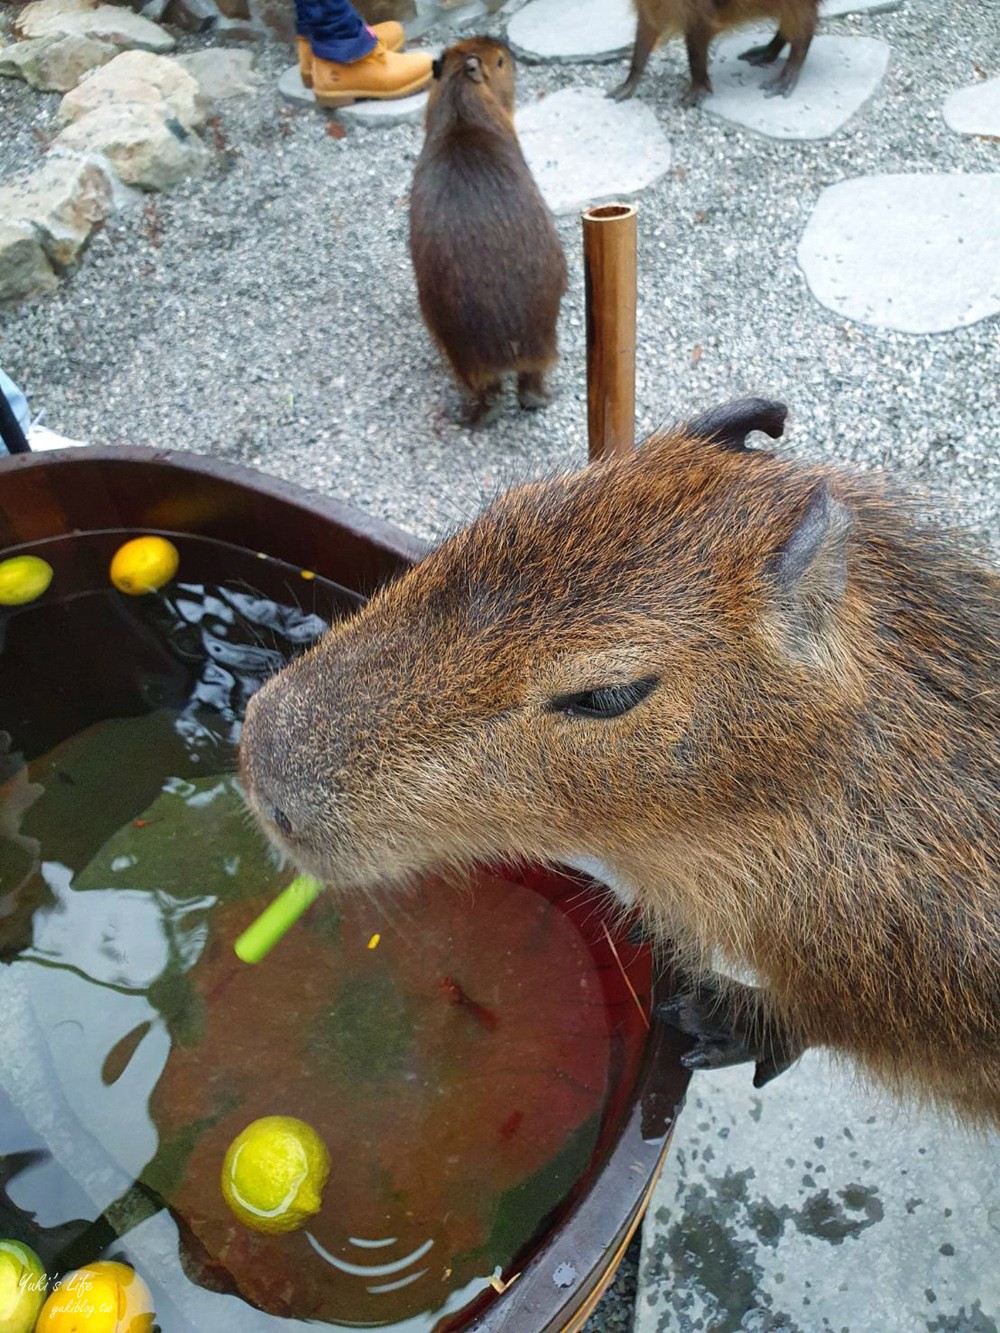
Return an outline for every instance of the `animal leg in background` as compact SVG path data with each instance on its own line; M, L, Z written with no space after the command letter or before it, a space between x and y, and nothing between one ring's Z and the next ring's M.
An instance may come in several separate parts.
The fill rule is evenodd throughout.
M608 97L618 102L632 97L646 67L649 56L660 35L659 29L640 11L637 25L636 36L629 74L623 83L608 93Z
M789 5L782 16L778 35L787 40L790 46L790 52L783 66L763 84L767 96L788 96L794 90L816 29L816 11L814 7L807 7L800 5Z
M775 35L769 43L750 48L740 54L739 59L756 66L761 66L774 63L780 55L788 40L779 28Z
M712 30L702 18L696 18L691 20L685 32L685 42L688 56L690 75L690 84L682 100L685 106L696 106L712 91L708 70L708 51L712 36Z

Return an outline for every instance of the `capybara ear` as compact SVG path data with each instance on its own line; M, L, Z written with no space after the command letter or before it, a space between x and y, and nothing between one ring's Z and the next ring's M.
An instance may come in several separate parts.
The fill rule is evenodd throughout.
M770 559L765 572L771 587L771 620L785 649L793 659L822 666L829 658L829 636L835 607L845 596L848 579L848 558L853 515L848 507L833 497L827 482L823 481L816 486L789 537Z
M746 436L752 431L761 431L776 440L783 434L788 408L781 402L759 398L746 398L721 405L698 416L685 427L686 433L715 444L724 449L736 452L747 451Z
M443 70L443 57L436 57L432 63L432 75L435 80L440 80Z
M467 76L473 81L477 83L484 83L484 74L480 57L475 55L468 55L465 59L465 71Z

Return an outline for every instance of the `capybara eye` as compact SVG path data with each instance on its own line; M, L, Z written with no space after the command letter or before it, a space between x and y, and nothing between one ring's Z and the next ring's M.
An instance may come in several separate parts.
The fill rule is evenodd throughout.
M658 683L658 678L654 676L618 685L604 686L577 693L558 696L550 701L547 711L563 713L567 716L606 720L621 716L641 702L653 691Z
M285 813L280 809L275 807L272 812L273 821L282 834L289 836L293 833L291 822Z
M504 66L504 60L503 56L499 56L497 62L498 68Z

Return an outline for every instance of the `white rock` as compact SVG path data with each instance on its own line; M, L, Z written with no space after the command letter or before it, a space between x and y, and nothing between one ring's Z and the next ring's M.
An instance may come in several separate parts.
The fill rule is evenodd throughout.
M797 256L814 296L827 308L862 323L913 333L945 332L1000 313L1000 175L948 174L886 174L843 181L824 190L801 238Z
M92 111L64 129L54 142L56 146L78 152L94 152L106 156L118 177L126 184L149 190L161 190L169 188L188 175L202 170L208 159L208 152L201 140L174 118L167 118L154 107L135 104L106 105Z
M819 12L821 18L832 18L844 15L865 13L879 14L900 9L903 0L821 0Z
M1000 136L1000 77L955 91L945 101L943 111L945 121L950 128L958 133L983 136Z
M701 104L706 112L771 138L801 140L826 138L840 130L882 83L892 49L885 43L875 38L820 36L814 39L794 91L789 97L767 97L761 86L774 69L754 67L739 59L740 52L770 39L773 28L747 29L722 39L714 49L710 72L714 93Z
M98 3L94 0L35 0L18 13L15 27L24 38L69 34L85 35L108 41L117 46L141 48L156 52L171 51L175 44L174 39L160 27L125 7Z
M74 87L85 74L110 60L119 49L113 44L84 35L52 35L19 42L0 50L0 75L19 77L39 90L65 92Z
M34 227L51 262L60 269L74 262L89 239L93 226L111 213L113 207L111 180L103 165L70 155L50 154L35 171L14 178L0 187L0 216Z
M209 103L196 78L176 60L144 51L132 50L121 53L66 95L60 104L59 115L64 122L74 121L101 107L125 104L144 104L159 109L165 117L174 117L189 130L205 122Z
M619 103L608 100L601 90L571 88L556 92L517 111L515 121L523 151L547 203L554 213L571 213L597 203L633 196L662 177L671 166L671 147L650 107L638 101Z
M0 303L15 301L52 290L57 284L56 276L43 250L39 234L30 225L0 219Z
M516 54L527 59L561 62L595 62L615 60L632 50L636 31L636 12L631 0L532 0L511 19L506 38Z
M212 101L250 94L258 88L261 79L254 69L254 57L251 51L211 48L175 58L176 62L196 79L206 97Z

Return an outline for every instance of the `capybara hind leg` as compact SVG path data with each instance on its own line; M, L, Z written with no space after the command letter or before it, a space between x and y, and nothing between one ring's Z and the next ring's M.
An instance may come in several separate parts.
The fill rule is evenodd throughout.
M518 400L521 407L527 410L536 410L548 406L552 400L552 394L546 385L543 372L537 371L531 371L518 374L517 387Z
M793 29L786 20L782 24L782 31L787 34L790 45L789 55L781 70L764 84L765 96L789 96L797 84L801 70L815 32L816 24L815 14L809 14L804 18L800 17Z
M755 1063L754 1086L759 1088L788 1068L802 1053L805 1046L780 1028L767 1013L756 988L706 977L693 982L657 1009L657 1015L679 1030L696 1038L695 1046L682 1057L682 1064L691 1069L715 1069L751 1061Z
M750 48L740 54L739 59L745 61L754 66L762 66L774 63L778 58L787 42L787 40L779 28L774 37L769 43Z
M477 389L475 399L467 408L463 416L463 424L469 427L478 429L487 426L498 419L503 409L503 387L502 380L498 378Z
M637 27L635 42L629 74L624 82L608 93L608 97L617 101L626 100L632 96L643 74L650 54L660 34L658 27L652 24L640 11Z
M695 106L712 91L708 73L708 54L711 32L706 23L696 19L687 30L685 36L690 72L690 84L682 100L685 106Z

